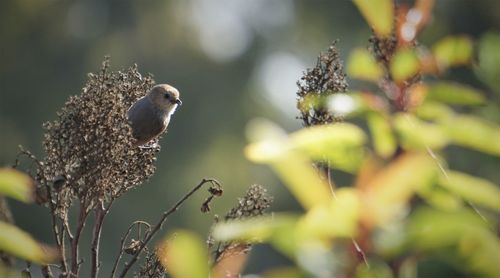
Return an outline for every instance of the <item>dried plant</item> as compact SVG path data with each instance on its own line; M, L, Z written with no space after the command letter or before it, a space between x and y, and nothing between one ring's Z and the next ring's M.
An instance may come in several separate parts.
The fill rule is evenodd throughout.
M328 124L340 120L334 116L329 112L325 102L326 97L336 93L343 93L347 91L348 85L346 78L336 45L336 40L330 46L326 53L320 53L317 60L316 66L312 69L308 69L297 83L299 90L297 93L298 98L297 107L301 114L298 118L303 121L304 126L308 126L324 124Z
M238 277L240 270L243 266L247 255L251 248L251 244L246 242L224 242L219 243L214 253L214 263L215 261L214 271L217 277L222 277L217 275L224 275L223 277ZM254 184L249 187L244 197L238 199L238 204L227 213L225 217L225 221L232 220L237 220L260 216L266 213L266 211L270 206L273 200L264 187L260 185Z

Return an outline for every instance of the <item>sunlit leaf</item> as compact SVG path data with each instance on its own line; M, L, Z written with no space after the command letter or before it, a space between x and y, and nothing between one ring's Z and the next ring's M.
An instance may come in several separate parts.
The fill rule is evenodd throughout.
M234 242L224 247L223 251L219 256L215 264L212 268L212 273L213 277L217 277L238 276L240 275L247 260L249 255L250 248L248 244L244 242Z
M438 101L446 103L461 105L476 105L484 103L485 99L479 90L468 86L456 83L442 82L438 82L440 83L435 83L429 86L429 91L426 97L426 99Z
M481 277L496 277L500 270L500 264L497 263L500 256L500 243L496 235L490 231L485 221L475 213L467 210L462 210L455 212L446 212L428 209L420 209L415 213L410 222L408 234L408 245L411 249L422 252L438 252L446 248L447 254L451 253L460 259L455 262L463 266L463 267Z
M363 210L365 223L369 225L382 225L405 210L407 203L416 191L431 184L437 176L437 167L435 161L426 153L406 153L387 166L374 177L369 184L363 187L363 199L362 203L366 206Z
M294 132L290 136L293 148L304 152L310 157L315 160L324 161L328 161L332 167L338 169L350 172L357 170L363 159L364 153L363 146L366 141L366 136L360 128L352 124L344 123L337 124L311 127Z
M160 249L164 249L159 253L161 263L163 264L172 277L179 278L196 278L209 277L208 255L207 255L206 246L200 237L191 232L182 230L174 233L165 239L161 244Z
M354 0L354 2L368 23L374 30L377 35L382 37L386 37L390 35L393 30L394 14L394 8L392 0Z
M49 263L55 260L57 256L57 252L54 249L46 247L33 239L30 235L13 225L0 221L0 250L21 258L34 262L43 264L44 263Z
M463 207L463 203L461 199L455 194L445 190L441 187L434 186L430 187L426 187L422 188L418 191L419 196L426 200L426 202L430 204L434 207L444 210L450 210L450 211L459 209L459 208Z
M7 168L2 168L0 171L0 195L7 196L23 202L31 202L33 199L33 182L30 177L23 173L13 169Z
M500 211L500 187L486 180L463 173L455 171L448 171L446 176L441 177L439 183L443 187L469 201L479 205L499 211Z
M395 81L399 82L407 80L415 75L419 72L420 68L420 63L418 57L413 49L405 48L406 49L401 49L396 52L393 57L391 61L390 69L391 75Z
M317 206L307 212L307 214L303 217L299 223L298 229L307 236L312 236L322 238L345 237L345 238L354 237L357 232L361 206L360 200L355 190L351 189L340 189L335 192L335 197L329 205L325 206ZM331 220L335 218L335 222Z
M347 71L348 75L352 78L364 80L375 81L379 80L383 74L383 70L381 66L376 61L372 55L365 49L357 49L352 51L348 59L347 66Z
M395 138L388 118L382 114L378 113L370 113L367 117L368 122L368 126L371 132L373 139L374 148L377 154L382 157L387 158L391 156L395 151L397 146Z
M496 32L488 32L482 36L479 42L479 66L476 70L477 76L486 83L498 94L500 94L500 52L497 50L500 49L500 33Z
M449 36L435 43L432 49L434 56L440 67L445 68L452 66L462 65L467 64L471 61L473 53L473 46L472 41L469 37L463 36Z
M435 124L423 122L411 114L397 114L394 119L394 125L398 135L399 135L400 141L405 149L420 149L420 150L428 148L435 149L439 149L445 147L449 141L446 131L440 126Z
M456 116L442 124L446 131L448 136L454 144L470 148L487 153L500 156L500 127L490 122L488 122L480 118L472 116Z

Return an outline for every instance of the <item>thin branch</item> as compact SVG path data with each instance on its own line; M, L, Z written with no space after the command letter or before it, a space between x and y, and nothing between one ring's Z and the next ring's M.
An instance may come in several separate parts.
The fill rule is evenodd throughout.
M139 256L142 252L146 246L156 233L161 229L163 224L168 217L173 213L177 211L182 204L192 195L201 188L204 184L208 183L220 185L218 181L214 179L201 179L203 180L183 197L172 207L167 211L164 212L163 215L156 225L153 227L151 232L146 238L138 251L126 265L119 277L121 278L125 276L130 269L133 264L137 261Z
M95 212L95 216L96 218L93 231L93 236L91 246L91 277L96 278L98 274L100 265L99 260L99 250L101 233L104 220L105 217L108 213L114 200L111 200L109 204L105 209L103 201L96 207Z
M71 267L71 275L77 277L78 277L79 263L79 240L82 232L85 225L86 219L88 215L88 212L86 207L84 201L80 201L80 210L77 227L75 231L74 237L72 241L71 242L71 256L72 260Z
M118 264L122 257L125 249L125 244L129 235L131 232L134 226L140 226L141 224L146 226L147 227L146 236L150 233L151 229L151 225L148 223L144 221L134 221L129 227L124 235L121 240L119 254L116 259L112 270L110 276L110 277L114 278Z

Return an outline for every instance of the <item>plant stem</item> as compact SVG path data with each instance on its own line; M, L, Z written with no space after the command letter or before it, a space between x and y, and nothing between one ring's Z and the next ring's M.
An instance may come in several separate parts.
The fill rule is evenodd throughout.
M94 225L91 252L91 277L96 278L98 274L99 270L99 250L100 240L103 222L105 217L109 211L109 208L111 205L106 209L104 207L103 201L95 208L95 216L96 220Z
M214 179L202 179L200 183L196 186L183 197L173 206L169 210L164 212L163 215L158 222L152 229L148 236L146 237L139 250L125 266L124 270L122 272L119 277L121 278L125 276L132 266L134 264L137 262L139 256L142 252L146 246L153 237L161 228L163 224L168 217L168 216L177 211L182 204L192 195L201 188L204 184L209 183L221 185L218 181Z
M71 270L71 275L75 277L78 277L79 264L79 240L82 232L85 225L86 219L88 215L88 212L84 201L80 201L80 210L78 222L74 237L71 243L71 255L72 259Z

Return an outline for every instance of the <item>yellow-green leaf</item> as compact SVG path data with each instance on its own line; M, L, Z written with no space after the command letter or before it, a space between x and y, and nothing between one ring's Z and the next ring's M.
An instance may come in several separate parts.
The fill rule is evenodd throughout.
M456 83L444 82L438 82L440 83L435 83L429 86L429 91L426 97L426 99L438 101L446 103L461 105L475 105L482 104L486 101L484 97L479 90L468 86Z
M463 173L455 171L448 171L446 176L442 176L439 181L439 184L450 191L460 196L466 200L479 205L499 211L500 211L500 187L489 181Z
M480 118L472 116L457 116L447 121L442 123L447 133L453 144L471 148L476 150L495 155L500 156L500 127L494 123L488 122Z
M35 240L27 233L13 225L0 221L0 250L26 260L42 264L50 263L56 259L57 253L54 249L46 247Z
M382 157L387 158L391 156L395 151L397 146L395 138L389 120L385 115L378 113L370 113L367 117L368 122L368 126L372 135L373 139L373 143L376 153Z
M393 57L391 61L390 68L391 75L395 81L399 82L407 80L417 74L420 70L420 63L418 57L413 49L405 48L406 49L401 49L396 52Z
M463 36L448 36L434 44L432 50L435 58L441 68L446 68L452 66L462 65L467 64L471 61L473 53L473 45L472 41L469 37Z
M365 49L357 49L352 51L348 59L347 66L347 72L350 77L363 80L376 81L380 79L383 75L383 71L382 67L378 64L372 55Z
M208 255L207 254L206 246L201 238L197 235L188 231L181 230L172 234L162 242L158 249L158 255L162 263L173 278L204 278L209 277Z
M31 178L27 175L19 171L13 169L7 168L2 168L0 171L0 195L7 196L23 202L31 202L33 199L33 182Z
M363 146L366 141L366 136L360 128L352 124L344 123L336 123L338 124L318 126L302 129L291 134L290 138L293 148L305 153L314 160L325 161L329 162L331 167L349 172L353 172L359 168L364 156Z
M427 120L432 120L438 122L446 121L450 119L454 114L453 110L447 105L437 102L429 100L425 102L416 110L416 114L421 118Z
M394 121L394 125L403 147L406 149L411 149L424 150L428 148L435 149L440 149L446 146L449 141L446 131L439 125L424 122L412 115L407 113L400 113L395 116Z
M382 37L386 37L390 35L393 29L394 15L394 8L392 0L354 0L354 2L367 22L374 30L377 35Z
M479 58L479 66L476 70L476 74L481 80L487 84L498 94L500 94L500 52L497 50L500 49L500 32L488 32L482 36L479 42L479 52L478 50Z

